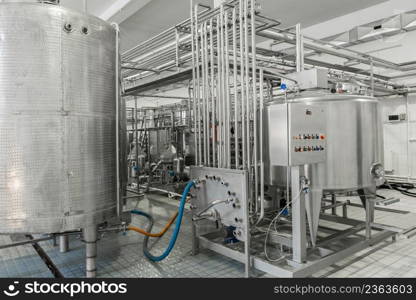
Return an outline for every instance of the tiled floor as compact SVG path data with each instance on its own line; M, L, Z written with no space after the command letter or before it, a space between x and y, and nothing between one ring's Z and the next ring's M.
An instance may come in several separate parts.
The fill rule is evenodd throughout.
M102 237L99 244L98 277L145 277L149 278L164 277L179 277L183 278L194 277L244 277L244 265L207 250L202 250L198 256L191 256L191 235L189 219L189 214L186 214L180 235L175 248L171 255L164 261L157 264L149 262L142 253L142 236L132 232L125 234L107 234ZM315 274L316 277L416 277L416 237L412 239L399 239L394 243L388 241L353 256ZM52 275L30 245L0 250L0 277L50 277ZM59 253L59 249L53 246L51 242L44 242L40 243L65 277L83 277L85 248L81 241L76 237L72 237L70 243L70 251L65 254ZM388 191L379 191L381 195L401 197L402 201L388 208L407 210L410 214L400 215L378 211L376 221L405 228L416 225L416 199L407 197ZM142 200L138 206L141 210L151 213L156 219L155 231L163 226L176 209L175 202L155 196L149 200ZM168 243L168 238L165 237L154 245L153 250L155 254L161 253ZM352 207L350 216L356 218L364 218L363 209ZM146 220L141 217L134 216L133 223L142 227L146 227ZM6 236L0 236L0 244L10 243L10 238Z

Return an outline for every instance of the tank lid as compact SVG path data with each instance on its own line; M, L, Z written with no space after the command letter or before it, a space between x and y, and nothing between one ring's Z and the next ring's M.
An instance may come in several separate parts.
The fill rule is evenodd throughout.
M359 95L347 94L320 93L301 93L287 98L288 102L323 102L328 101L326 102L343 101L353 101L378 102L379 100L375 97ZM284 103L285 98L277 98L272 101L267 103L266 105L271 105L280 103Z

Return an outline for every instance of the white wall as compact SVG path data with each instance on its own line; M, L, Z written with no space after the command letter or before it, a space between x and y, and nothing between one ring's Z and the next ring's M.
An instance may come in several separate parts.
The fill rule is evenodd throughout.
M393 175L408 178L416 178L416 97L415 95L407 97L400 97L392 99L384 99L382 103L382 111L384 118L384 122L385 166L387 170L392 170L394 171ZM400 114L402 113L406 113L408 117L406 121L400 122L389 122L387 118L389 114Z

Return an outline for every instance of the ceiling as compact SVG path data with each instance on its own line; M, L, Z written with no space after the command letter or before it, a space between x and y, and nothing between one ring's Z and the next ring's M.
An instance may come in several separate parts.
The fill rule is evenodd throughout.
M87 8L89 12L95 14L93 15L99 16L103 14L105 10L111 6L115 1L116 0L87 0ZM61 0L61 4L67 7L80 10L83 9L83 0Z
M114 18L120 23L121 33L122 49L126 50L176 24L189 17L190 5L190 0L87 0L88 12L101 17L104 15L108 18ZM279 19L284 27L293 25L300 22L304 27L316 24L362 9L387 1L385 0L264 0L259 0L263 14L275 18ZM62 5L76 9L82 9L83 5L83 0L61 0ZM197 1L212 6L214 0L195 0ZM117 19L117 14L124 14L122 18Z
M262 11L264 15L280 19L284 27L293 25L300 23L305 27L320 23L344 15L384 2L387 0L289 0L260 0Z

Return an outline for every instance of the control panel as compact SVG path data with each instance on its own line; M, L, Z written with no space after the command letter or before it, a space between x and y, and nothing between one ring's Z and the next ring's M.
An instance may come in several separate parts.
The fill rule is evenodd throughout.
M325 162L326 158L327 137L326 134L326 112L325 105L321 103L293 102L294 103L274 104L270 104L267 108L267 116L266 114L267 125L268 147L267 147L269 163L273 166L292 166Z

